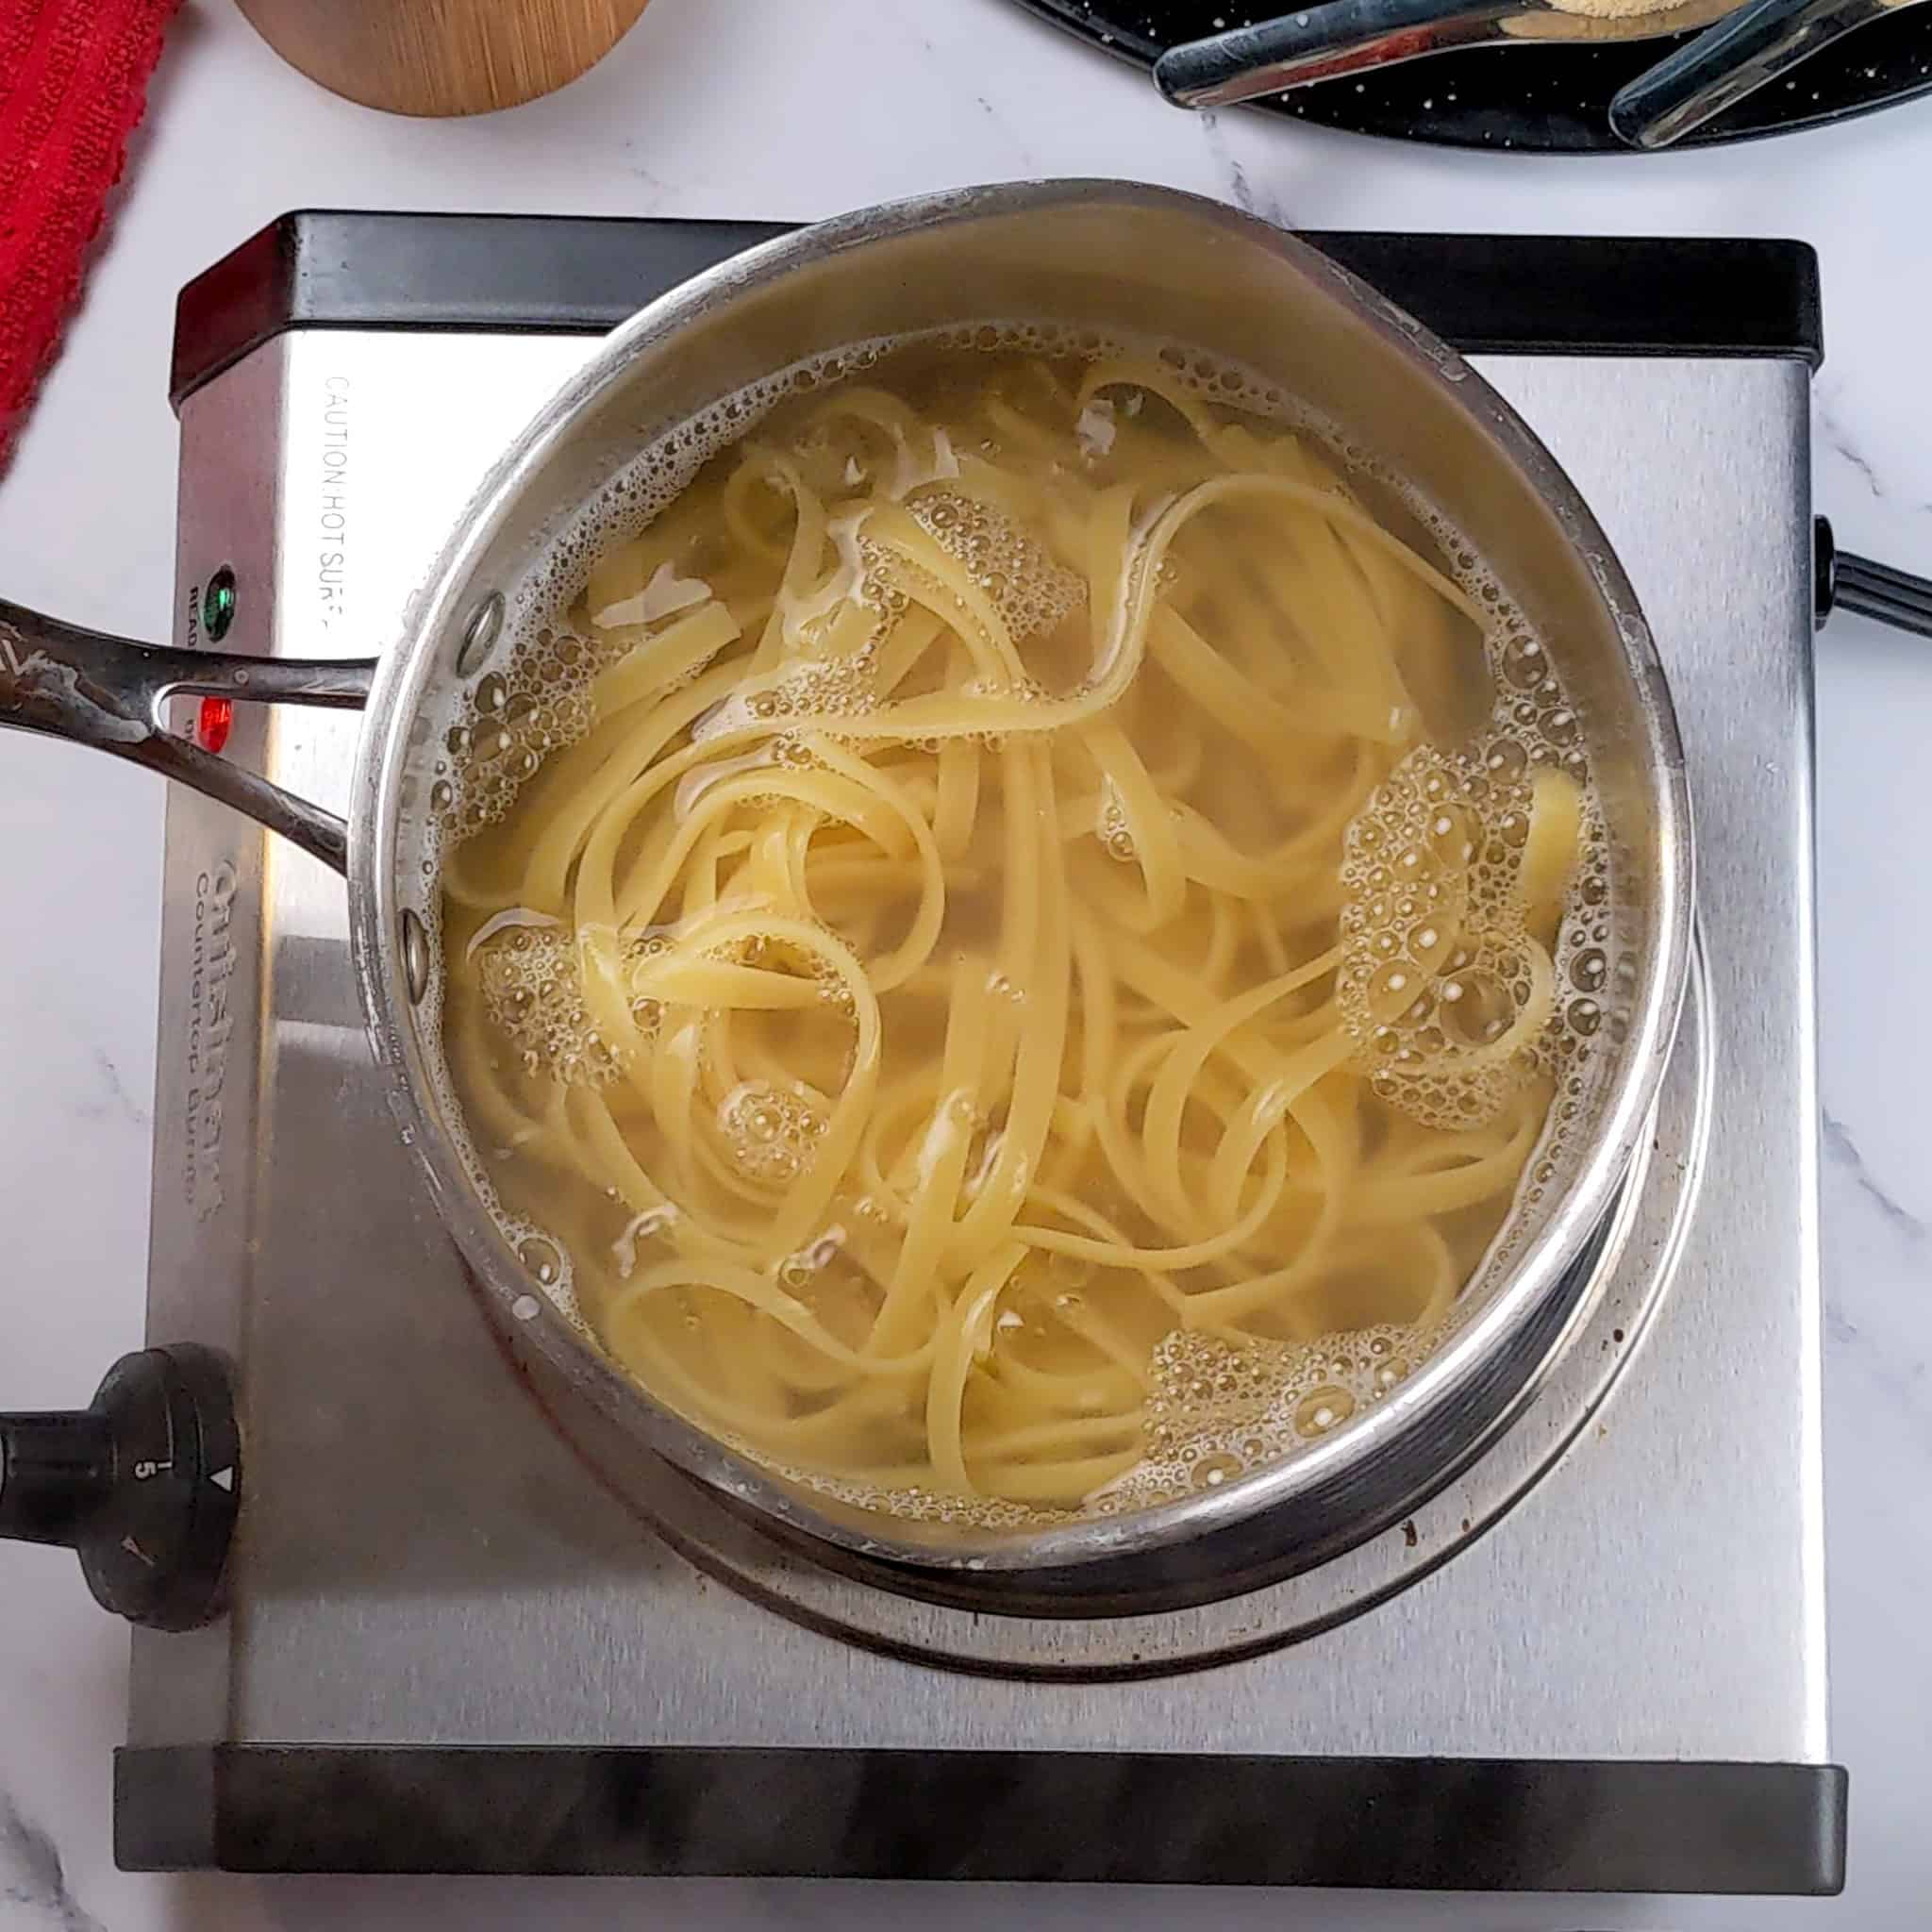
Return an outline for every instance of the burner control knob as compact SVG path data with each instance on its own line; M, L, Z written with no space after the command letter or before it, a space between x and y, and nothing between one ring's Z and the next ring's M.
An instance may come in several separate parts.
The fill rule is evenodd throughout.
M90 1588L101 1606L137 1624L175 1630L196 1627L221 1613L223 1574L239 1501L240 1446L228 1365L217 1351L182 1343L127 1355L109 1371L88 1410L0 1415L0 1537L68 1546L77 1551Z

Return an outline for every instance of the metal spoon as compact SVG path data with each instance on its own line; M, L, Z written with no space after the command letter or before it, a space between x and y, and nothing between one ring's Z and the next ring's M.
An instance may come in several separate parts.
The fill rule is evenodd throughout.
M1631 145L1650 150L1665 147L1841 36L1916 0L1749 0L1736 13L1623 87L1613 97L1607 113L1614 132Z
M1705 25L1734 7L1736 0L1683 0L1669 8L1613 16L1577 12L1544 0L1324 0L1324 4L1172 47L1154 64L1155 82L1168 101L1186 108L1215 108L1353 73L1471 45L1619 42L1674 34Z

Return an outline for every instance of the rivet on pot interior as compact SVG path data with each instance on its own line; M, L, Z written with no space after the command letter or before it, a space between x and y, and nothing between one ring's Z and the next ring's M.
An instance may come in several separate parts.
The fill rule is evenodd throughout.
M467 624L456 661L458 675L469 675L486 661L500 634L505 611L505 600L501 592L492 592L478 605Z
M408 994L411 1006L420 1004L428 988L431 969L429 941L420 917L412 909L405 909L401 915L403 958Z

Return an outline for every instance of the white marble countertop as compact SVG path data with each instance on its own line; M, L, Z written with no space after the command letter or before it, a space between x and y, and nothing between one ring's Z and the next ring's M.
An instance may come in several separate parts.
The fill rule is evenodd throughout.
M1932 101L1818 133L1710 153L1605 161L1454 154L1367 142L1238 112L1192 118L1164 108L1144 81L991 0L658 0L610 59L558 97L462 125L395 121L337 102L277 63L225 0L188 0L158 74L130 175L64 350L0 489L0 590L92 626L158 636L171 597L175 435L164 394L174 297L181 281L285 208L320 205L804 218L940 186L1023 175L1124 175L1205 191L1295 225L1801 236L1822 253L1830 356L1815 388L1819 498L1848 547L1932 573L1932 392L1923 349L1932 301ZM1391 1900L1374 1922L1390 1927L1919 1928L1929 1909L1932 1671L1932 1172L1917 1110L1932 1081L1924 991L1932 962L1932 884L1908 838L1932 703L1932 648L1840 617L1822 639L1818 675L1828 1536L1834 1749L1853 1774L1850 1889L1834 1903ZM142 1339L161 788L132 769L10 734L1 745L0 1214L8 1259L0 1408L84 1402L106 1363ZM230 1932L329 1926L588 1927L654 1914L706 1927L896 1920L916 1909L936 1924L1278 1925L1317 1906L1260 1894L930 1891L797 1885L228 1880L120 1874L111 1864L108 1773L125 1721L125 1631L92 1607L69 1556L0 1545L0 1932Z

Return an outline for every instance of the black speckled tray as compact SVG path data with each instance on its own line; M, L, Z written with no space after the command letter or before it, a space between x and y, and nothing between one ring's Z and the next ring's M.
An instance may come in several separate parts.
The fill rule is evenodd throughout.
M1469 49L1419 59L1375 73L1320 83L1257 103L1265 109L1355 132L1453 146L1541 152L1632 154L1607 127L1607 106L1615 91L1667 53L1675 42L1663 38L1606 45ZM1706 145L1779 134L1871 111L1932 92L1932 4L1876 21L1817 55L1785 82L1774 82L1680 145ZM1258 0L1019 0L1032 11L1117 56L1148 66L1170 46L1288 8Z

